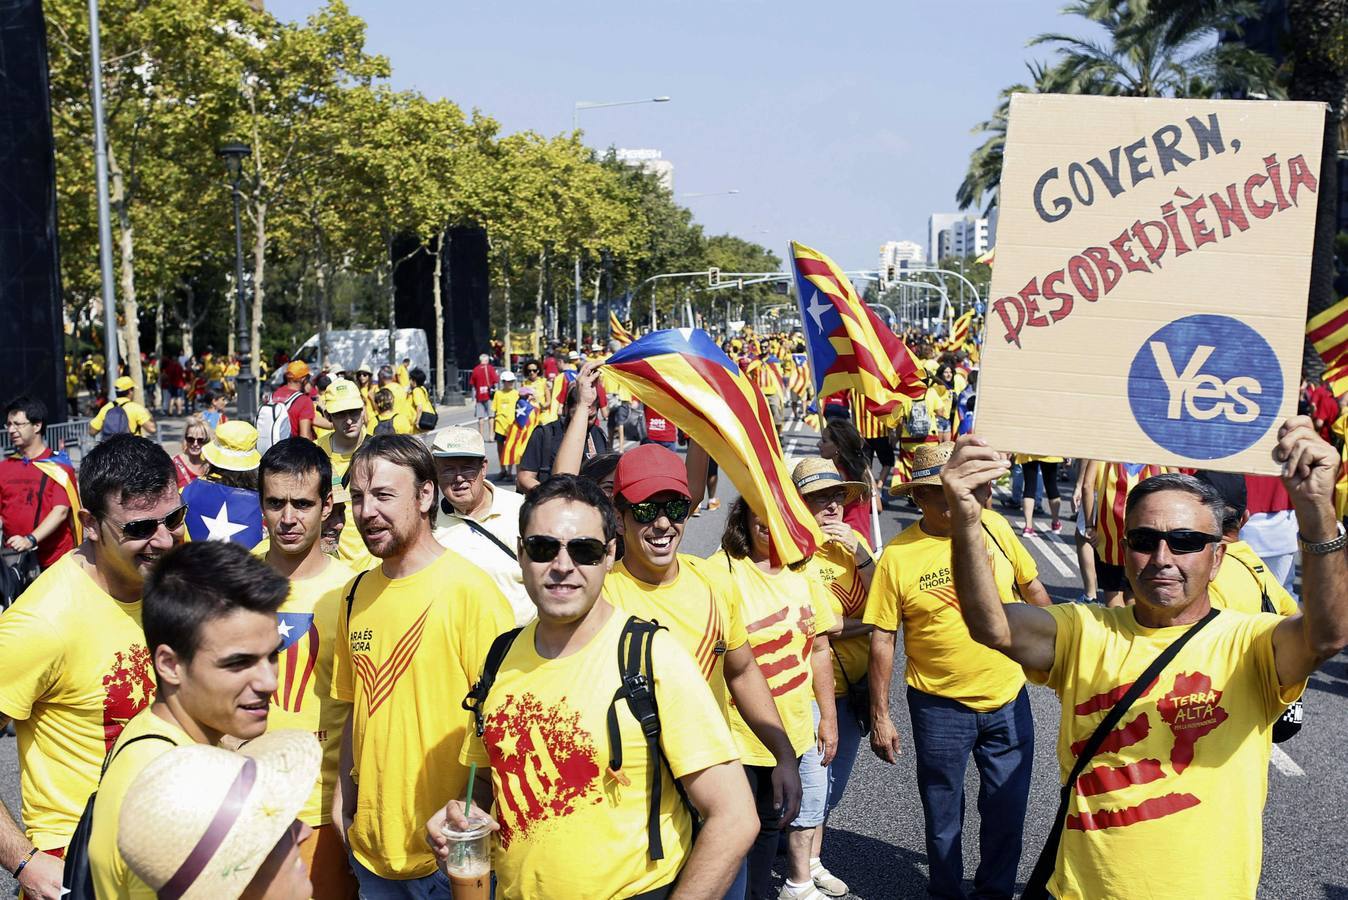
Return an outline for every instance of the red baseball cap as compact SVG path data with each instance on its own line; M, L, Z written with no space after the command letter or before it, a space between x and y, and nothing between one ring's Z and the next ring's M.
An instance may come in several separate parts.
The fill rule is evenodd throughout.
M623 498L629 503L639 503L662 491L672 491L686 498L691 496L688 484L685 464L675 453L657 444L644 444L624 453L619 460L614 476L614 496Z

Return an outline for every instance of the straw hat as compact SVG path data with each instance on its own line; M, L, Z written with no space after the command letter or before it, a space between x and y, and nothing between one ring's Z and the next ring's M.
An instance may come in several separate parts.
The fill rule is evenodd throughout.
M234 471L249 471L257 468L262 458L256 448L258 437L257 428L239 419L221 423L216 429L214 438L203 449L203 455L212 467Z
M817 457L802 459L792 472L792 479L799 493L803 496L819 491L835 489L842 486L846 491L845 503L851 503L858 499L866 488L862 482L845 480L832 461Z
M322 749L310 731L284 730L265 734L236 753L208 745L196 744L172 749L149 764L131 784L122 805L118 829L118 846L129 867L161 897L175 897L184 900L238 898L304 807L319 776Z
M952 442L920 444L915 450L911 477L909 481L896 485L890 489L890 496L896 496L909 492L913 486L928 485L941 486L940 472L946 462L950 459L956 445Z

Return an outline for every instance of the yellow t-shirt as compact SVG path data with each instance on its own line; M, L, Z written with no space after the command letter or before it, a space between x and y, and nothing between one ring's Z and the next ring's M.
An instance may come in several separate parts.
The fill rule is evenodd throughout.
M1332 433L1336 434L1342 443L1341 457L1338 475L1335 486L1335 501L1336 515L1341 519L1348 515L1348 410L1337 418L1331 427Z
M96 784L104 757L128 722L152 701L156 684L141 624L141 603L121 603L101 590L84 571L79 555L66 554L38 578L0 618L0 712L16 721L23 819L29 839L41 850L65 848Z
M837 619L848 618L861 619L865 609L868 592L859 576L854 553L848 551L840 544L831 541L825 543L812 557L809 570L809 578L827 586L832 611ZM845 696L848 682L854 685L866 683L869 660L869 635L862 634L846 639L831 638L833 661L835 696ZM863 548L867 558L871 557L869 545L864 536L856 532L859 545Z
M679 573L671 584L657 586L635 579L620 561L604 580L604 596L621 611L664 625L691 656L709 685L725 716L729 718L730 698L724 675L724 654L745 644L747 637L737 604L731 601L723 582L716 580L707 561L687 554L678 554Z
M1151 897L1254 898L1258 885L1262 851L1262 813L1266 797L1271 725L1306 685L1279 686L1271 637L1280 617L1223 611L1183 648L1148 692L1138 699L1077 784L1048 892L1061 900ZM1063 701L1057 753L1064 779L1077 758L1072 748L1088 738L1122 692L1188 626L1148 629L1135 622L1134 609L1065 604L1047 608L1057 623L1053 669L1028 675L1053 689ZM1190 849L1196 835L1221 836L1206 864L1194 865Z
M88 848L90 868L96 895L101 900L155 900L157 894L134 873L126 863L116 845L122 802L133 781L150 763L176 746L187 746L193 743L192 738L175 724L166 721L147 707L128 723L112 751L112 760L99 784ZM146 738L127 746L128 742L148 735L162 736L165 740Z
M340 605L331 697L354 706L352 713L354 765L352 774L359 786L356 810L347 843L360 863L381 877L403 879L426 876L436 869L435 859L424 840L424 825L448 798L463 796L468 770L457 760L471 721L460 705L480 671L494 637L515 625L512 610L488 575L448 549L434 563L404 579L388 579L379 568L371 569L360 581L349 619L344 599Z
M406 366L399 364L395 370L394 377L397 384L407 388L410 384L410 373Z
M423 386L416 386L409 389L409 407L408 418L411 423L416 426L422 412L429 412L434 414L436 410L434 405L431 401L427 389Z
M277 671L278 684L268 716L268 730L300 729L313 733L324 750L319 782L298 817L313 828L329 823L332 795L337 782L342 728L350 711L349 705L330 698L329 687L332 682L334 648L339 610L345 603L345 587L356 573L338 560L328 559L325 570L310 578L291 581L291 593L278 611L278 632L281 639Z
M101 432L106 417L113 405L121 405L127 414L129 434L140 435L144 425L152 420L152 416L144 406L133 400L125 399L120 399L105 404L101 407L89 426L94 434Z
M367 426L367 434L374 435L379 424L386 421L392 422L393 434L412 434L414 430L408 417L395 405L395 411L391 413L377 414L369 419Z
M706 567L726 572L726 580L738 594L740 613L756 660L766 679L785 730L796 754L800 757L814 743L812 650L815 636L832 630L836 623L826 588L818 582L785 568L773 576L765 573L749 559L730 559L722 550L708 559ZM729 724L745 765L770 766L776 764L773 755L757 738L733 705Z
M552 408L551 393L549 389L549 383L546 377L540 376L536 379L523 381L519 387L524 388L531 388L534 392L535 405L540 409L539 423L544 424L556 420L557 416Z
M505 435L514 417L516 404L519 398L519 392L514 389L506 389L502 388L497 390L493 396L492 405L492 410L494 418L494 431L496 435Z
M951 539L927 534L918 521L904 530L884 547L872 584L863 621L893 633L902 623L906 660L906 683L917 691L954 700L978 712L990 712L1014 700L1026 681L1020 667L1003 655L972 640L960 611L951 572ZM1018 602L1012 585L1025 584L1037 577L1037 567L1004 518L992 511L983 511L984 539L992 562L999 595L1004 603Z
M1063 463L1064 458L1060 456L1048 456L1016 453L1015 456L1015 463L1022 465L1027 462Z
M1209 586L1209 597L1212 606L1253 615L1264 611L1263 598L1266 594L1277 614L1283 616L1294 615L1301 610L1296 601L1283 586L1271 577L1264 563L1247 542L1239 540L1225 545L1225 556L1216 578Z
M483 710L485 729L481 739L471 728L460 761L490 766L499 830L493 860L499 896L522 900L570 897L630 897L670 883L676 878L692 848L691 819L669 775L680 778L735 759L737 752L724 719L695 662L669 633L657 632L651 643L653 688L662 719L660 743L670 767L650 758L644 734L624 701L615 705L622 744L622 783L609 773L607 714L620 683L618 640L629 615L616 609L592 640L577 652L557 659L543 659L535 649L536 622L524 627L506 654ZM662 779L660 821L664 859L648 859L649 765L660 766Z
M353 506L349 497L349 491L340 484L350 466L355 450L345 454L334 451L330 434L317 439L316 443L328 455L332 469L332 489L335 502L343 502L345 523L338 541L337 558L357 572L364 571L375 565L377 561L369 552L355 524Z

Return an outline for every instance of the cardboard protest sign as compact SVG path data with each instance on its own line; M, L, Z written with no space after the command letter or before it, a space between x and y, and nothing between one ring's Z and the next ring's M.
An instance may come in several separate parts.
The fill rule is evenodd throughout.
M977 412L977 432L999 450L1272 474L1279 471L1271 456L1279 425L1296 410L1325 114L1319 103L1120 98L1022 94L1012 97Z

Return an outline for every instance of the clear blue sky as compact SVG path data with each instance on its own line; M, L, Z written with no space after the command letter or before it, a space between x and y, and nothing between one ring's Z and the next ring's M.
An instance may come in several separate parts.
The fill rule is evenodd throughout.
M969 129L991 113L1001 87L1027 80L1026 60L1048 56L1047 48L1025 48L1030 37L1046 31L1084 32L1081 19L1061 16L1054 0L948 0L806 3L759 0L667 0L661 4L588 0L349 0L351 9L368 23L367 48L391 59L394 85L483 110L510 132L529 128L550 135L570 129L574 103L670 95L672 102L583 111L579 122L594 147L656 147L675 165L675 193L739 190L737 195L680 199L711 234L729 232L765 245L782 257L788 240L797 239L831 255L846 268L872 267L882 242L907 238L925 246L928 215L957 209L953 197L976 139ZM320 0L267 0L267 8L284 19L303 19L321 6Z

